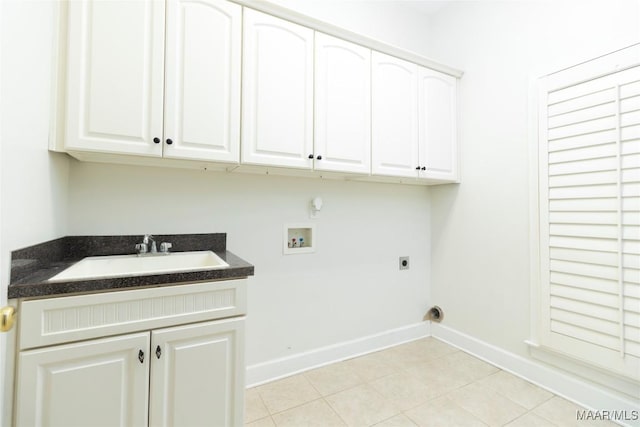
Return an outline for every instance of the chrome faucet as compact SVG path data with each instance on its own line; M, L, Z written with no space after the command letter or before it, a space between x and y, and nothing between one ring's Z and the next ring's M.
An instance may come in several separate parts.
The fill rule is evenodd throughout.
M157 253L157 250L156 243L152 235L148 234L150 235L145 235L143 238L143 243L147 245L148 251L149 253L153 254ZM151 246L149 248L149 244L150 242Z
M167 255L170 253L169 250L172 246L172 244L167 242L162 242L160 245L160 252L158 252L155 239L149 234L145 234L142 242L135 245L136 252L140 256L147 254L152 255L158 254L158 253Z

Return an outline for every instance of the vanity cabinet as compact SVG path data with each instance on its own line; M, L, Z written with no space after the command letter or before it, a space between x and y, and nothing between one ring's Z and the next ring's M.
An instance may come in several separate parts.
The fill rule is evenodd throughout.
M143 425L158 426L200 425L223 426L241 425L243 420L244 364L244 315L246 311L246 279L191 284L127 291L26 301L21 303L20 351L18 356L15 422L16 426L42 426L46 425L87 426Z
M94 152L238 163L239 158L240 96L241 6L222 0L110 1L89 0L68 2L60 6L66 22L66 36L60 44L66 57L65 72L65 122L61 148L67 151Z
M379 52L372 52L372 170L373 174L455 182L457 178L456 97L456 78Z

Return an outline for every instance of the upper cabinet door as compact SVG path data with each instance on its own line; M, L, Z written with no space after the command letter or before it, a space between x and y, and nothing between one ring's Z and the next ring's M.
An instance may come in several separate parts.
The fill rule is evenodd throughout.
M67 94L65 148L71 150L98 151L116 153L161 156L162 144L154 143L154 138L162 138L162 110L164 67L164 2L150 1L121 1L115 2L91 0L68 2L67 76L66 83Z
M420 177L424 178L457 181L457 160L456 115L456 78L439 72L419 67L419 111L420 165L426 167L426 170L421 170Z
M370 174L371 138L371 50L321 33L315 33L315 128L314 151L315 157L314 166L315 170L323 170Z
M313 152L313 30L283 20L260 12L245 8L244 13L243 43L242 104L242 163L303 168L311 168L313 163L309 157Z
M372 173L379 175L418 177L419 158L418 145L417 65L391 56L373 51L372 56Z
M166 57L164 157L235 162L239 162L240 128L240 111L241 6L222 0L167 0L167 18Z

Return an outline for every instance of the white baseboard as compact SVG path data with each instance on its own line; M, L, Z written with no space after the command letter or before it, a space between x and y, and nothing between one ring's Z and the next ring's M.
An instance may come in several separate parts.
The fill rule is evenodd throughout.
M248 366L246 373L246 381L247 387L253 387L271 381L339 361L369 353L410 341L425 337L430 336L430 322L425 321L357 339L319 348L305 352Z
M638 410L639 401L634 401L608 391L593 384L538 362L509 352L443 325L435 323L431 326L431 335L500 368L524 379L568 400L595 411L625 411L629 415ZM640 426L640 420L626 421L628 426Z

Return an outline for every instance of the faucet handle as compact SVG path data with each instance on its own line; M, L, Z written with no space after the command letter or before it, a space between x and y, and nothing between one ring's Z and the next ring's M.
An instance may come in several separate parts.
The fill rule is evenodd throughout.
M153 235L149 234L145 234L143 238L143 242L144 244L148 244L150 240L153 241Z
M135 248L138 253L139 254L143 254L147 252L148 251L147 244L145 243L139 243L135 245Z
M172 248L172 243L166 242L162 242L160 245L160 252L168 254L170 249Z

